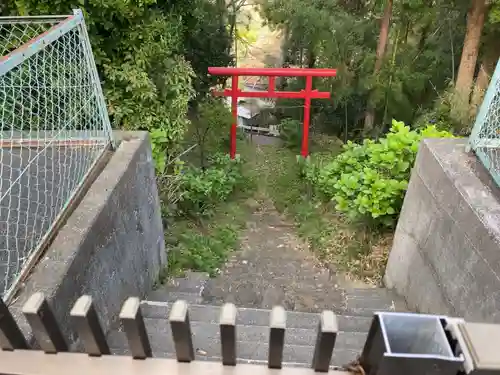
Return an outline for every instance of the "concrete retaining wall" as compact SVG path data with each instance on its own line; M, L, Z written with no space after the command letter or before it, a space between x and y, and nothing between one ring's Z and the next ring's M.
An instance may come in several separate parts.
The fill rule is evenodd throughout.
M31 331L20 311L22 306L31 293L41 291L47 296L58 321L63 323L62 329L70 344L77 343L77 337L71 327L68 316L73 303L81 294L92 295L104 328L106 332L117 316L124 300L133 295L142 297L151 290L166 259L160 208L149 139L146 132L116 133L121 143L82 200L60 231L13 304L11 308L24 332L29 338Z
M500 209L499 190L475 156L464 152L466 140L448 139L423 140L419 151L397 228L385 275L385 284L405 297L409 306L420 312L440 313L462 317L469 321L500 322Z

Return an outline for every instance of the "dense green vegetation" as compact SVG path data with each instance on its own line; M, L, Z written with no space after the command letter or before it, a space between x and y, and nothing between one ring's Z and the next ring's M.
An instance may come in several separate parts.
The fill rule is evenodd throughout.
M379 284L385 265L386 258L392 239L392 233L377 227L370 226L363 222L351 221L344 215L334 209L335 204L320 196L305 177L303 164L297 162L297 155L295 151L284 147L268 145L256 149L244 149L249 169L255 170L257 191L256 199L266 205L268 200L293 223L298 236L304 240L325 266L344 273L353 278L359 278L372 283ZM311 145L312 152L311 159L316 163L323 163L336 157L341 151L340 143L329 137L316 137Z
M209 216L214 210L219 202L227 200L232 193L236 189L242 186L245 181L242 172L239 158L231 160L227 154L215 154L210 160L210 165L203 171L198 167L192 166L188 166L183 169L181 177L181 189L183 193L181 194L179 208L180 212L189 215L202 215Z
M385 137L375 141L366 138L362 144L349 142L344 146L344 150L336 157L324 164L307 161L304 165L303 174L306 179L323 198L336 203L336 209L347 214L349 218L356 220L368 219L387 226L393 226L397 219L409 181L411 168L414 164L420 141L425 138L448 137L453 136L445 131L439 131L432 125L420 130L412 130L402 122L393 120L393 125Z
M207 224L215 214L215 206L229 197L242 181L239 162L230 162L222 152L227 144L227 122L231 115L221 101L211 100L208 93L211 86L221 82L220 78L209 76L206 69L210 66L227 66L233 64L232 46L236 31L236 16L242 1L176 0L167 1L147 0L87 0L83 1L63 0L54 1L40 0L9 0L0 4L0 15L38 15L71 14L74 8L81 8L84 13L99 74L102 80L110 118L114 128L132 130L146 130L150 133L156 167L164 221L168 226L167 237L172 247L169 270L174 272L179 268L193 268L212 272L223 260L226 253L235 246L238 228L235 222L217 225ZM198 145L187 157L185 162L176 157L189 145Z
M237 247L239 233L244 227L249 208L246 200L253 195L253 171L243 171L246 164L241 158L231 160L226 153L214 153L206 162L203 167L192 163L181 169L178 191L178 203L175 209L165 214L168 224L167 243L171 246L170 250L166 275L172 276L188 269L206 272L213 276L225 261L229 253ZM243 149L248 146L243 142ZM204 146L210 148L209 144Z
M226 28L230 14L224 2L213 2L205 0L177 0L167 1L145 0L88 0L76 2L71 0L50 1L42 0L8 0L1 8L2 15L71 14L73 8L78 7L84 12L98 69L104 84L104 90L112 123L115 128L151 131L156 150L155 155L158 167L162 171L166 161L180 150L188 124L187 112L189 106L204 98L210 86L216 83L218 79L207 76L207 67L213 65L231 65L233 61L231 54L231 36Z
M332 91L332 100L313 100L313 122L317 130L339 136L343 139L381 135L389 129L393 118L416 127L431 121L439 127L466 134L500 53L500 7L498 1L472 0L357 0L353 1L297 0L260 0L263 14L271 25L282 30L285 39L283 47L284 65L337 68L338 76L332 79L316 79L315 84L320 90ZM294 88L303 87L303 81L291 79L284 85ZM297 110L291 109L286 116L298 118ZM281 105L301 104L295 101L282 100Z
M243 228L251 200L269 199L275 207L295 222L297 231L324 261L352 274L378 282L390 242L391 231L398 217L420 140L426 137L444 137L467 134L500 53L500 1L470 0L241 0L7 0L0 4L0 15L70 14L75 7L83 8L112 123L115 128L150 131L169 248L168 276L189 268L215 274L238 241L238 232ZM332 92L332 100L313 100L311 157L306 160L296 159L301 137L302 101L279 99L275 115L280 123L284 147L270 146L257 150L241 138L238 149L242 156L233 162L226 156L231 113L222 100L213 99L209 93L211 87L225 84L225 79L207 75L208 66L232 66L246 44L255 41L254 22L242 16L249 7L255 8L269 26L282 31L282 66L338 69L338 77L314 80L315 89ZM288 79L280 83L280 88L295 91L304 87L303 79Z

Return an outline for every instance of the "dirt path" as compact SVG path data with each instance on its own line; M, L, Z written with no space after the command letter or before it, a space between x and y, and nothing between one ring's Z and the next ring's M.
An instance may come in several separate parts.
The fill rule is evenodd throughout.
M258 188L254 198L248 204L251 208L245 229L240 236L240 250L235 252L217 277L209 281L204 292L204 302L218 304L222 302L232 302L242 307L270 308L275 305L281 304L288 310L316 312L326 308L340 311L346 307L345 291L355 288L365 288L370 286L361 282L354 282L335 272L322 266L313 253L309 250L308 245L297 236L295 226L276 210L267 192L267 180L271 177L267 174L273 172L259 167ZM267 163L259 149L260 145L255 145L254 163L258 164Z
M240 235L240 247L227 262L217 277L210 279L203 292L204 302L214 304L225 302L232 302L241 307L270 308L275 305L283 305L287 310L306 311L319 311L326 308L340 310L346 307L346 289L369 287L363 283L355 283L321 265L305 243L297 236L295 226L284 218L275 208L266 189L273 170L266 167L269 160L265 160L264 153L260 152L260 145L266 145L268 140L257 137L254 141L253 164L248 168L254 168L262 174L258 178L258 188L247 221L246 229ZM256 37L255 42L244 48L238 47L238 67L258 67L281 66L281 48L282 38L281 33L263 25L263 21L257 9L248 7L249 19L248 28ZM248 86L258 81L258 76L245 81Z
M295 235L293 225L287 223L268 201L256 207L248 221L246 230L241 235L241 249L232 256L219 276L211 280L205 289L204 296L205 301L219 303L223 301L231 302L243 307L270 308L280 303L288 310L307 311L316 311L327 308L343 308L346 280L331 273L320 265L304 243Z

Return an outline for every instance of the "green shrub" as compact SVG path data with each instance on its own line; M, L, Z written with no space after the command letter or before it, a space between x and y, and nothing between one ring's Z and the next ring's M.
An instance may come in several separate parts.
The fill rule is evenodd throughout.
M361 145L349 142L344 146L344 151L335 158L332 162L320 167L313 165L305 177L313 183L319 193L328 199L336 202L336 209L346 213L353 219L367 218L375 219L375 222L390 225L394 224L400 211L405 192L408 184L411 168L414 163L420 141L424 138L445 137L452 137L451 133L444 131L438 131L433 125L421 130L412 130L402 122L393 120L392 127L386 137L377 141L365 140Z
M187 270L206 272L212 275L216 273L217 269L224 263L227 257L228 253L235 249L238 238L238 228L230 225L217 228L211 234L200 233L194 230L189 230L180 234L179 243L168 252L168 270L167 274L175 274Z
M293 119L288 118L281 121L279 126L280 132L280 136L283 141L285 147L295 150L296 149L300 149L302 136L302 129L303 125L300 121Z
M225 149L232 121L232 115L230 110L221 98L214 98L208 97L201 101L198 106L196 113L189 128L188 137L193 140L199 145L194 153L198 153L200 159L198 165L205 167L210 154L220 152Z
M433 125L440 130L446 130L458 135L466 135L470 134L472 124L474 123L475 113L469 106L463 106L469 109L466 111L456 111L456 94L454 89L450 88L441 93L436 100L433 108L421 114L416 120L413 125L414 128L422 128L428 125Z
M227 199L237 186L242 185L244 180L242 173L242 164L239 158L232 160L228 155L220 154L215 154L210 160L210 166L206 169L190 166L185 167L181 173L181 195L179 207L182 214L207 215L211 214L216 203Z

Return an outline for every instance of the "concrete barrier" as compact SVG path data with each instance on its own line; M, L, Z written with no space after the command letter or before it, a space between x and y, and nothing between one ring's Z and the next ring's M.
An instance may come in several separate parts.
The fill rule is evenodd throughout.
M166 259L160 208L150 144L147 132L117 132L119 145L57 235L13 302L10 308L26 337L32 339L31 330L20 310L32 292L42 292L46 295L68 343L75 346L78 339L69 321L68 312L78 297L83 294L91 295L105 331L113 324L113 319L117 319L123 301L131 295L142 297L151 290Z
M468 321L500 322L500 191L474 154L465 152L466 139L430 139L422 141L396 230L394 243L389 258L385 276L385 284L406 298L409 307L421 312L444 314L463 317Z

